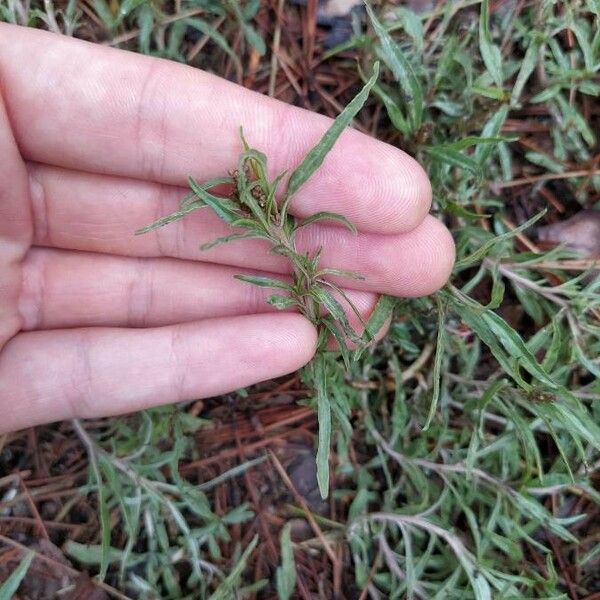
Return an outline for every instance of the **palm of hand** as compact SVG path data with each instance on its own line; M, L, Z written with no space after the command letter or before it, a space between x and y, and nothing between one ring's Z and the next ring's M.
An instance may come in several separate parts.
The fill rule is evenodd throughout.
M295 165L326 129L328 119L262 97L194 69L2 24L0 40L0 222L0 401L5 417L0 430L9 430L57 419L115 414L178 400L214 395L297 369L310 359L315 346L315 330L301 315L275 312L264 302L268 293L232 278L239 271L284 273L287 261L266 252L263 242L248 239L200 253L199 245L227 233L227 227L208 211L137 238L134 230L175 209L184 192L181 187L190 173L200 180L224 174L235 163L239 148L237 129L243 123L253 145L267 153L274 173ZM301 248L323 247L322 265L360 272L366 280L352 283L351 298L366 317L380 292L412 297L430 293L445 282L454 259L452 239L442 224L428 216L430 188L423 170L405 153L353 131L346 131L318 173L293 200L296 215L327 211L345 214L359 229L358 237L336 226L313 225L297 240ZM26 56L29 68L25 77L20 66Z

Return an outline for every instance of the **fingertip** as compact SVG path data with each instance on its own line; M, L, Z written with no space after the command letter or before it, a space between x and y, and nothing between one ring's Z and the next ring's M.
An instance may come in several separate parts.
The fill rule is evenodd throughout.
M452 270L455 257L455 250L453 238L443 223L431 216L427 216L420 225L408 233L388 236L363 236L364 240L357 258L359 264L357 271L370 274L368 280L384 293L406 298L426 296L436 291L445 284Z
M317 332L314 326L302 315L294 313L256 315L252 318L257 319L258 330L257 337L251 341L254 348L260 347L264 348L264 356L257 356L259 361L268 360L273 372L273 377L283 375L298 370L311 360L315 352L317 344Z
M420 276L413 277L414 287L405 295L409 297L419 297L428 295L437 291L446 284L452 272L456 254L454 240L450 232L442 222L429 215L422 224L422 235L426 237L422 244L422 262Z
M410 232L421 224L430 210L432 198L431 184L425 171L417 161L402 150L369 137L355 130L347 130L325 160L320 170L313 179L308 182L299 194L298 212L305 216L326 206L329 211L345 214L361 231L384 234L392 234Z
M369 190L365 206L368 216L375 221L373 231L385 234L394 234L410 232L419 226L428 215L432 201L432 190L429 178L421 165L408 154L397 148L378 142L377 149L369 158L370 164L368 168L369 175L367 190Z
M307 364L312 358L316 350L318 334L316 329L308 319L299 314L290 314L288 315L282 315L289 323L288 335L290 336L289 343L289 347L293 350L292 357L295 361L293 370L297 370Z

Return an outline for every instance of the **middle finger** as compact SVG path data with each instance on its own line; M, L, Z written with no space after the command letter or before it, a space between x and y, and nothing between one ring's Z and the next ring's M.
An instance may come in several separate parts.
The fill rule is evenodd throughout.
M208 209L199 210L180 221L141 236L133 235L134 230L178 209L179 201L185 192L182 188L111 176L104 176L40 165L30 165L36 244L74 250L81 250L141 257L169 257L202 260L219 264L284 273L289 270L286 260L268 252L269 246L261 240L242 240L201 253L199 245L229 232L230 228ZM322 266L356 271L365 277L365 281L342 281L353 288L408 297L427 295L445 283L454 262L454 246L449 231L433 217L428 217L413 231L401 234L383 235L360 233L356 235L338 226L314 225L299 231L297 240L298 250L307 251L323 247Z

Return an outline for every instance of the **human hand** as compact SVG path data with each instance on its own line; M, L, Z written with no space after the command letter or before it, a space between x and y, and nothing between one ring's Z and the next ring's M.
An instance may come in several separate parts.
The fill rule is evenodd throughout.
M326 129L331 120L254 93L193 68L33 30L0 24L0 335L0 432L60 419L111 415L180 400L211 396L294 371L311 359L317 338L313 326L299 314L274 312L265 302L267 292L232 278L239 272L286 272L286 260L268 253L261 241L245 240L201 253L198 246L226 233L226 226L209 211L199 211L183 220L141 237L132 232L177 208L188 174L200 181L224 174L238 161L240 124L251 144L266 153L274 173L295 166ZM314 225L298 236L298 246L306 250L323 246L322 265L360 272L366 281L352 282L351 298L367 317L380 292L408 297L430 294L446 282L454 260L453 241L445 226L427 214L432 196L428 179L416 162L403 152L350 129L344 133L316 175L296 194L291 212L302 216L325 210L344 214L360 229L357 236L337 226Z

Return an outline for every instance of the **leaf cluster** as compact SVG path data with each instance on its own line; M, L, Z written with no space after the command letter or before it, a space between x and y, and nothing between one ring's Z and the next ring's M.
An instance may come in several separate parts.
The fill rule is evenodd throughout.
M315 401L319 419L319 438L317 461L319 487L323 498L329 494L329 457L331 433L331 410L326 371L323 356L331 337L337 344L347 368L351 359L348 342L357 345L356 357L361 353L391 315L394 304L390 298L382 298L367 323L346 293L331 277L356 279L364 279L360 274L349 271L320 266L321 248L311 252L300 252L296 245L297 234L300 229L321 221L337 222L356 234L355 226L342 215L329 212L320 212L299 220L289 211L294 196L321 165L338 138L363 106L378 77L379 66L376 62L372 75L362 89L340 114L318 142L290 174L283 195L278 190L288 172L282 172L271 181L268 177L267 156L263 153L250 147L241 129L240 134L243 147L237 166L229 175L199 184L190 176L189 181L191 192L183 199L179 210L158 220L137 232L143 234L183 218L197 209L209 208L223 221L233 228L234 232L201 245L201 250L209 250L223 244L253 238L267 242L272 253L285 257L290 263L291 280L251 275L237 275L238 279L257 286L277 290L266 301L279 310L296 309L317 328L318 338L316 356L308 367L316 394ZM363 326L363 334L355 333L342 303L344 301ZM218 195L211 190L225 185L229 190L228 196Z

